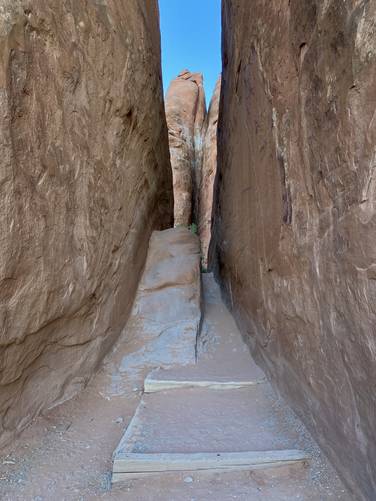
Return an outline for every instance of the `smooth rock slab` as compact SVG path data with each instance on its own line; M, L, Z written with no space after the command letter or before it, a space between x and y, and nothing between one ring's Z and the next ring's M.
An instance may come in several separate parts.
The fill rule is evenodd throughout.
M158 232L154 232L150 240L147 261L126 330L129 337L129 354L123 358L120 371L124 373L142 370L146 367L169 367L173 365L195 364L196 360L196 346L201 317L201 287L199 245L198 238L185 228L180 227Z

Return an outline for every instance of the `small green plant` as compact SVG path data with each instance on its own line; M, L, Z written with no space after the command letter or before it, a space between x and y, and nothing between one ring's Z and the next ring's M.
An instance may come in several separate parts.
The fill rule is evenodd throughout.
M205 256L201 255L200 264L202 274L203 273L208 273L208 271L207 267L205 263L204 257Z
M197 225L196 223L192 223L192 224L188 226L188 228L193 234L197 235L198 229Z

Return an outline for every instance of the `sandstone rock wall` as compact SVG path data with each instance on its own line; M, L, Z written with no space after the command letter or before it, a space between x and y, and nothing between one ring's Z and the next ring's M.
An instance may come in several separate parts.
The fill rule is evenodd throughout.
M156 0L2 0L0 6L0 198L1 202L0 221L0 445L6 443L38 413L73 395L86 383L125 323L144 261L151 229L168 226L172 215L172 187L161 83L158 13Z
M198 177L201 164L202 140L202 135L206 112L205 95L203 85L203 79L201 73L192 73L184 69L170 84L166 96L166 115L168 128L171 163L173 174L174 206L174 213L175 225L189 225L192 220L192 214L196 203L194 194L195 188L198 184Z
M210 104L205 123L202 144L202 158L200 168L200 174L198 186L198 217L197 215L198 231L201 245L202 263L206 268L207 262L208 251L211 235L213 192L214 181L217 168L217 130L219 103L221 84L221 79L219 76Z
M217 268L240 323L258 360L312 431L347 483L361 499L374 500L376 490L376 395L374 388L376 381L376 162L375 82L376 78L376 3L357 0L223 0L223 85L219 124L219 171L217 175L215 229Z

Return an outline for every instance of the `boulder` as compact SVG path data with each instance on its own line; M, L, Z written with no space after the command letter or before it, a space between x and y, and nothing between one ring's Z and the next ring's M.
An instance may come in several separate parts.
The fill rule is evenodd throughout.
M203 85L203 76L199 73L192 73L184 69L170 84L166 96L165 106L168 129L170 153L173 176L174 206L174 215L175 225L189 225L192 221L192 216L194 208L194 194L198 172L201 164L202 135L206 112L205 95Z

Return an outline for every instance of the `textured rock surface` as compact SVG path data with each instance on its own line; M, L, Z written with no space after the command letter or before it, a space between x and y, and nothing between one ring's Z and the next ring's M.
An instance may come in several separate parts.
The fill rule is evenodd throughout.
M219 103L221 83L221 77L219 77L214 91L206 118L205 129L202 146L202 159L199 186L198 218L197 216L198 230L201 244L202 262L205 267L207 264L208 251L211 235L212 208L213 200L213 188L215 176L217 168L217 130Z
M375 384L376 322L376 202L375 151L376 2L329 0L325 1L305 0L225 0L223 8L223 88L219 124L219 169L217 180L215 236L217 245L218 268L243 330L248 336L258 360L314 433L348 484L361 499L373 500L376 492Z
M129 355L122 359L120 372L129 374L130 378L147 367L168 367L175 364L184 364L195 363L196 355L196 342L201 320L201 300L200 255L198 238L186 228L179 227L154 232L150 240L148 255L145 267L126 329L129 337Z
M172 185L169 173L167 131L165 127L160 74L159 34L157 4L154 0L129 0L125 10L123 1L2 0L0 8L0 111L1 145L0 174L1 178L0 301L1 352L0 359L0 444L7 442L39 412L75 394L87 381L125 323L145 257L148 239L153 228L166 226L170 222Z
M202 134L206 111L205 98L202 75L198 73L192 73L184 69L170 84L166 97L166 115L168 128L171 163L173 174L174 200L174 211L175 225L190 225L192 218L194 196L193 192L196 181L197 172L201 163L201 156Z

